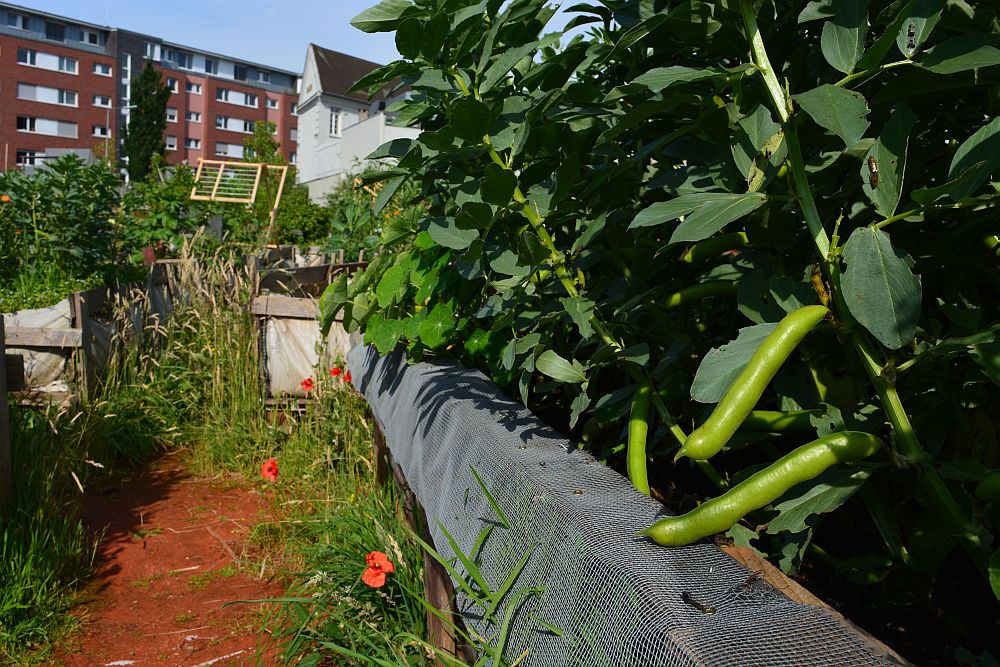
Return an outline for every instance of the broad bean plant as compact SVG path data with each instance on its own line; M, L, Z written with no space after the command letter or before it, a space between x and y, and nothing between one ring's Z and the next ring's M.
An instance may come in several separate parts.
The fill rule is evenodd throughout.
M813 552L854 582L890 584L921 600L956 580L973 579L978 590L1000 596L999 499L992 491L1000 462L1000 275L997 171L1000 166L1000 17L995 4L956 0L764 2L756 0L603 0L574 4L568 34L546 28L556 10L541 0L382 0L352 22L364 32L393 31L401 58L359 81L359 90L406 84L412 92L395 109L398 123L422 128L418 138L390 141L372 155L398 161L382 180L376 211L401 187L417 184L424 215L388 223L381 233L382 252L365 272L332 284L321 303L326 322L339 314L383 354L403 345L411 359L446 353L473 365L602 459L623 467L639 490L661 492L679 513L714 495L692 512L646 531L663 544L683 544L724 530L732 541L764 551L792 572Z

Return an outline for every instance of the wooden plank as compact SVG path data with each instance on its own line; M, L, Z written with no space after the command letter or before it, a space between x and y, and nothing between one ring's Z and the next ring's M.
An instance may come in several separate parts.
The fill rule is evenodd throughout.
M6 371L5 339L3 318L0 316L0 516L5 516L12 506L13 498L12 465L10 442L10 436Z
M82 344L82 331L77 328L46 328L24 327L12 327L6 330L5 337L7 347L31 348L38 347L79 348Z
M5 369L6 386L8 391L19 391L24 390L27 386L25 371L24 358L22 354L14 354L6 353L3 362ZM3 346L3 341L2 334L0 334L0 346Z
M316 319L319 315L319 308L314 299L289 297L282 295L268 295L255 297L251 305L251 311L254 315L300 319Z
M837 622L844 626L850 633L855 634L863 640L871 651L877 654L889 655L904 665L911 664L892 649L870 634L850 621L798 583L790 578L751 548L728 546L722 549L729 556L755 573L759 574L761 579L776 589L787 598L795 602L819 608Z

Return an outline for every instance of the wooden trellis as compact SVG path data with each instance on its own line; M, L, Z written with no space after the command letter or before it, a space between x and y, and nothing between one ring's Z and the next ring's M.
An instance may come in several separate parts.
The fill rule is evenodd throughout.
M252 204L256 201L260 184L264 174L273 172L280 174L277 189L271 209L268 232L269 237L274 226L276 213L283 191L288 169L287 165L272 165L264 163L241 162L203 159L199 158L195 184L190 195L191 200L195 200Z

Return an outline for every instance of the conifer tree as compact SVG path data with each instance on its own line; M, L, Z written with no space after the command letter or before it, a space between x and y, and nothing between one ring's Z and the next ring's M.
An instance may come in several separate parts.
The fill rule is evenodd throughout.
M129 124L123 131L123 154L128 160L127 168L130 179L134 181L144 180L149 171L153 154L163 155L165 150L164 137L166 126L166 106L171 93L170 89L162 79L160 73L154 69L151 60L147 60L139 76L133 79L130 103L132 107Z

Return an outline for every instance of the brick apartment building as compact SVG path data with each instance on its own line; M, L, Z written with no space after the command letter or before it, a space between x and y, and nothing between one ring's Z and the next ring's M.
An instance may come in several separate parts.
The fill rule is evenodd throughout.
M122 127L128 122L131 82L144 65L145 59L151 59L173 92L167 104L166 155L169 164L196 163L198 158L240 159L243 155L243 140L252 134L256 122L267 120L276 123L276 137L287 160L296 163L297 125L296 107L300 79L298 74L205 51L117 28L100 26L0 2L0 171L33 165L47 157L70 151L92 159L110 149L120 153Z

